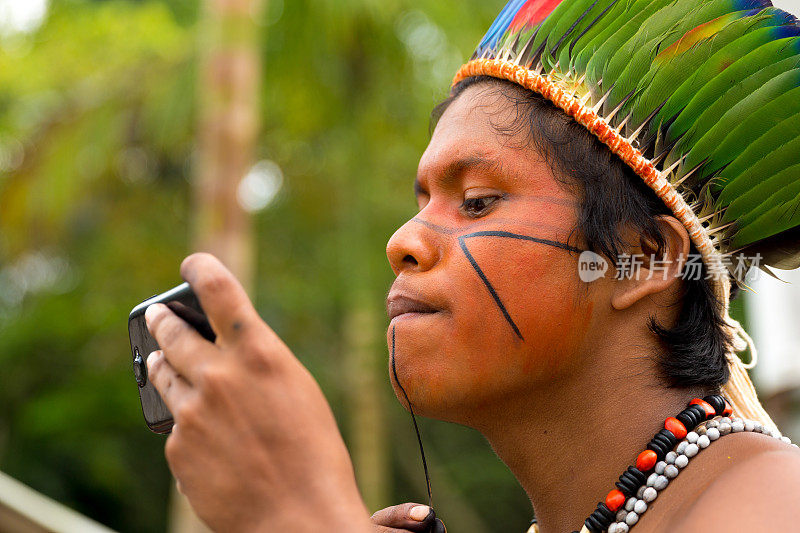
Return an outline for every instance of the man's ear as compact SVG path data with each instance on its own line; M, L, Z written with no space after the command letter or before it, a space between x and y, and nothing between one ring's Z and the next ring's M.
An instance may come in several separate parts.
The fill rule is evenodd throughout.
M654 218L664 238L664 247L659 255L656 245L649 236L632 232L627 235L633 243L630 250L631 260L630 271L617 274L625 274L615 282L611 303L616 310L626 309L645 297L657 294L669 289L679 282L682 271L690 250L691 241L687 230L675 217L662 215Z

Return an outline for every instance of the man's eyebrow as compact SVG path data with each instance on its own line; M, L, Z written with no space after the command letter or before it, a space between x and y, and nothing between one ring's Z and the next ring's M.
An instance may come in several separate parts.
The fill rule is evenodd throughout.
M459 177L466 171L478 168L502 173L502 167L499 161L487 158L480 155L472 155L454 161L447 165L441 173L433 178L443 186L445 186L451 183ZM424 192L420 182L420 175L418 174L414 183L414 191L417 196Z

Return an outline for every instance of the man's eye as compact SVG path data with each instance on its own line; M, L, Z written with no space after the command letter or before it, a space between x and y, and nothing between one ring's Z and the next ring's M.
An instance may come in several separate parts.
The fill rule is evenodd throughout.
M501 197L497 196L485 196L487 197L466 198L460 208L469 216L474 217L478 217L486 214L492 206Z

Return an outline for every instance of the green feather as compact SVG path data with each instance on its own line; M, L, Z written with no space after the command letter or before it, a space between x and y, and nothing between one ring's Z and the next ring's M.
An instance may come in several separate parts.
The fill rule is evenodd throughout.
M790 127L795 120L800 125L800 87L796 87L774 99L762 108L743 119L722 141L713 151L703 169L709 175L726 166L722 175L734 177L744 172L749 165L767 155L777 144L771 144L774 140L779 144L786 139L776 135L766 135L783 126ZM727 204L731 195L737 195L743 192L731 182L724 186L727 191L719 199ZM795 63L800 67L800 57ZM791 122L784 123L787 119Z
M765 10L757 15L735 18L747 12L732 13L716 20L725 25L717 33L696 43L677 57L671 55L664 57L665 52L661 52L656 58L651 69L654 75L648 85L644 79L637 88L639 94L635 101L631 103L633 111L628 129L635 130L658 108L663 105L681 83L693 74L709 67L708 60L721 50L750 32L776 22L769 10ZM733 19L726 24L725 17Z
M757 54L748 58L750 53L755 52L760 46L766 46L771 50L775 48L785 48L786 40L781 44L776 45L772 35L776 32L774 27L757 29L744 35L730 43L718 51L700 67L689 73L689 77L675 90L654 119L654 124L663 124L677 115L693 100L706 85L719 78L718 84L726 80L731 80L729 85L751 74L757 63L753 61ZM734 76L722 77L720 73L738 64L743 69L747 69L746 73L731 71ZM712 91L707 92L708 99L718 96L721 90L716 86ZM747 58L745 62L739 62L739 58Z
M616 5L620 3L620 0L605 0L596 2L575 27L570 31L569 35L562 39L558 46L557 50L552 51L558 54L557 63L561 72L569 72L570 68L572 44L587 30L595 25ZM549 40L547 45L550 46Z
M708 2L700 5L687 14L686 8L679 5L684 1L696 4L695 0L679 0L674 4L663 9L649 18L637 34L631 39L611 58L603 75L603 89L610 88L610 95L604 106L604 113L608 113L620 104L641 84L647 84L654 74L649 71L653 61L659 50L669 47L689 31L699 25L710 21L730 12L730 2Z
M535 56L535 60L539 60L542 52L553 32L557 32L559 27L563 24L568 24L561 32L560 35L568 28L569 24L591 5L594 0L579 0L577 1L562 1L539 26L537 34L531 44L531 49Z
M768 66L731 87L706 109L697 119L692 126L674 147L665 161L665 165L670 165L686 154L686 147L690 149L680 172L679 177L693 170L706 159L709 155L738 124L741 119L756 111L785 92L795 87L796 72L786 70L795 65L796 58L789 58Z
M675 0L639 0L626 15L633 15L621 27L617 28L613 25L609 26L608 31L597 36L598 46L596 50L586 49L587 58L580 52L576 58L576 70L580 63L586 62L586 85L594 92L598 86L609 60L617 50L637 32L652 13L651 6L655 9L661 9L663 5L671 4ZM638 13L635 8L639 8Z
M768 176L755 176L756 185L740 197L736 197L727 207L723 219L725 223L736 220L740 228L747 226L760 216L774 207L778 204L777 199L781 197L785 188L790 186L800 177L800 161Z
M738 248L768 238L800 225L800 180L795 179L792 183L771 197L773 207L751 222L737 231L731 241L731 247ZM796 143L795 150L800 149L800 143Z
M666 134L666 143L672 143L686 133L698 120L717 100L726 95L732 88L736 87L749 80L752 87L756 88L778 74L792 67L786 67L780 66L770 69L770 66L796 56L797 53L795 49L800 42L800 38L792 37L768 43L746 54L713 78L699 89L669 128ZM741 91L735 91L727 105L731 105L742 98ZM719 117L714 117L711 123Z
M586 72L586 66L598 48L622 26L623 22L629 20L642 10L642 6L650 5L654 0L639 1L635 0L618 0L608 12L572 44L571 59L571 71L582 73Z

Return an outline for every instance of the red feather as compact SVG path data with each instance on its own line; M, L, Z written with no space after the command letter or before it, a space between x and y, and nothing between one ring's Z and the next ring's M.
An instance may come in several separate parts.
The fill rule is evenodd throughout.
M528 0L517 13L510 26L510 31L517 31L526 26L531 27L546 19L549 14L560 4L562 0Z

